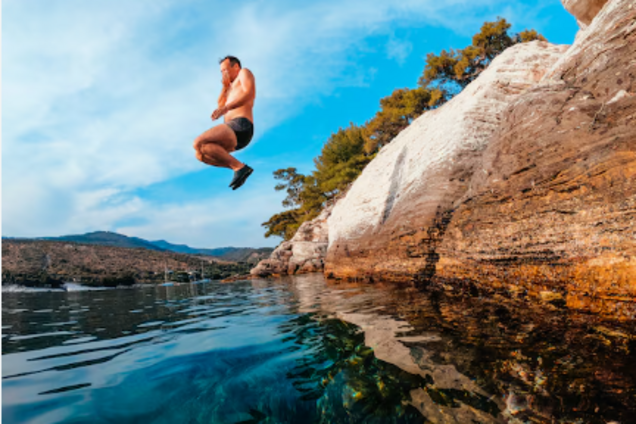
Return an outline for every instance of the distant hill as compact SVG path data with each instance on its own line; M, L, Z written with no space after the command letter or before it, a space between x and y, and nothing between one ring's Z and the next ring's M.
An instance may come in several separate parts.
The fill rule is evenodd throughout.
M38 287L58 287L63 283L73 281L88 285L103 286L129 285L137 283L162 283L167 280L187 282L191 279L199 279L203 277L217 280L240 274L247 274L253 264L231 262L208 256L196 256L167 251L160 251L148 249L134 249L96 244L77 243L69 241L21 239L4 239L2 245L2 285L14 284Z
M45 237L35 238L36 240L59 241L72 242L86 244L93 244L116 247L135 248L143 248L151 250L163 251L172 249L162 248L146 240L135 237L130 237L113 232L103 231L98 231L79 235L69 235L58 237Z
M98 231L79 235L69 235L57 237L21 238L19 239L5 238L9 240L39 240L68 242L128 248L140 248L157 251L168 251L185 254L210 256L229 261L233 261L256 262L269 256L273 249L271 248L246 248L228 247L208 249L204 248L192 248L186 245L180 244L173 244L164 240L150 241L140 238L127 236L113 232L105 231Z
M240 248L228 247L208 249L204 248L192 248L186 245L182 244L173 244L168 242L164 240L159 240L157 241L150 241L151 244L156 247L164 250L168 250L180 253L193 254L200 254L212 256L222 256L229 252L240 250L245 250L245 248Z
M159 240L157 241L150 241L150 243L158 248L175 252L180 253L198 255L204 255L216 257L230 261L240 261L253 262L249 260L258 257L259 259L264 259L270 255L274 248L248 248L226 247L209 249L203 248L192 248L186 245L181 245L173 244L163 240Z

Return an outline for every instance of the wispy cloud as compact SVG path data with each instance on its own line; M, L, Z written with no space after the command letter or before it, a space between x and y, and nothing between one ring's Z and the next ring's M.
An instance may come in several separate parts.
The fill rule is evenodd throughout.
M261 222L276 213L280 212L281 195L272 200L271 187L261 183L250 186L244 196L238 197L232 192L226 192L212 198L184 204L169 204L161 208L152 207L153 205L140 205L144 213L144 222L140 225L128 225L116 226L113 230L126 234L131 234L151 240L161 238L177 243L186 243L194 247L227 246L247 247L271 245L275 244L276 240L263 241ZM160 233L156 232L158 228L162 229Z
M404 40L400 40L394 37L391 37L386 45L387 55L389 58L394 59L400 64L403 64L411 52L413 48L412 43L408 41Z
M209 119L219 88L217 59L229 53L239 56L257 75L258 98L255 113L261 135L303 110L304 106L347 87L366 85L372 80L374 69L363 67L358 60L367 37L386 36L386 55L403 62L411 50L408 43L391 37L397 25L407 27L419 22L446 27L460 33L473 31L476 23L492 15L492 10L508 4L502 0L403 1L399 2L349 0L311 2L271 1L234 1L231 8L221 1L140 0L98 1L67 0L63 2L8 0L3 3L3 223L3 234L15 236L55 235L114 228L133 235L205 245L202 233L219 235L211 245L264 245L260 223L280 208L280 195L269 188L234 193L231 202L225 195L186 204L154 203L135 194L135 190L205 168L193 159L192 139L211 125ZM117 227L117 223L135 218L144 225ZM522 14L528 6L508 6L510 14ZM253 211L246 215L237 214L236 202Z

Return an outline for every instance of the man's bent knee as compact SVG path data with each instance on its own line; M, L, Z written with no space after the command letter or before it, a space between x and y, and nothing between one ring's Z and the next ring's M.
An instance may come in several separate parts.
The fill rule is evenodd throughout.
M203 141L202 137L198 137L194 140L193 144L193 148L197 151L199 151L202 145L204 140Z
M211 139L205 138L200 136L196 138L193 144L193 148L197 151L199 151L204 147L211 144L216 145L224 149L223 145L216 140L215 139Z

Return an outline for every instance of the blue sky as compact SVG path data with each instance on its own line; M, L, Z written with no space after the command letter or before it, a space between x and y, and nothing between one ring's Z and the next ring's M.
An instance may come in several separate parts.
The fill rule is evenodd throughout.
M265 239L261 223L282 209L283 194L274 191L273 170L294 166L306 174L313 169L313 161L330 134L352 122L361 125L378 111L380 99L397 88L415 87L427 53L466 46L483 22L501 16L513 24L513 33L533 27L555 44L572 44L577 28L575 19L564 10L559 0L412 0L393 1L331 0L313 1L269 0L247 1L122 0L4 0L2 10L2 235L13 237L55 236L105 230L153 240L163 239L196 247L247 246L275 246L281 239ZM214 125L210 119L221 86L218 59L228 54L236 55L256 76L255 136L250 146L236 155L256 170L240 191L229 190L232 171L205 166L195 159L192 143L197 135Z

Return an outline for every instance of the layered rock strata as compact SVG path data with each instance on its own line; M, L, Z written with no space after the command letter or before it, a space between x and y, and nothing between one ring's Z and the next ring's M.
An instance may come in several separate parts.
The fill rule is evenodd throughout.
M597 14L589 7L590 23L569 49L538 42L513 46L500 55L482 75L453 100L436 111L425 114L404 131L370 163L329 219L329 246L325 273L338 277L365 277L404 281L429 279L433 277L470 279L489 286L565 292L569 305L587 307L599 312L631 302L636 294L636 101L636 6L632 0L609 0ZM569 10L578 10L577 19L581 20L583 5L603 2L567 1Z
M281 243L272 253L268 259L263 260L251 270L251 275L263 277L274 275L289 275L324 271L324 258L327 250L328 238L327 221L333 209L333 205L327 207L315 218L302 224L292 239Z
M337 203L329 220L329 246L326 271L341 276L359 277L369 275L391 280L409 279L421 269L430 268L434 242L442 237L450 216L449 212L470 189L470 179L476 171L480 172L481 156L501 122L501 114L511 102L541 79L545 73L559 58L567 47L553 45L543 41L515 45L498 56L481 76L460 94L439 109L425 113L404 130L388 145L384 147L358 178L345 197Z
M492 286L515 284L535 291L554 290L565 292L571 306L588 307L597 312L623 313L632 318L636 284L636 97L636 6L631 0L612 0L607 3L587 28L578 35L575 43L538 85L520 97L506 110L502 124L483 156L483 172L474 175L470 182L472 189L463 203L453 210L447 233L438 250L437 275L449 277L476 277Z

